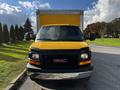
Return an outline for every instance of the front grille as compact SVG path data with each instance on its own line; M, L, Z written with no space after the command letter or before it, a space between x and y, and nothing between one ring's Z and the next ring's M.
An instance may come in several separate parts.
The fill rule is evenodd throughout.
M88 47L84 48L75 50L42 50L35 48L31 49L31 52L38 53L40 54L40 58L39 58L41 65L35 65L37 66L44 69L73 69L81 67L80 65L79 67L79 63L81 59L80 56L81 53L87 53L89 54L89 58L87 59L90 59L91 55L91 53ZM54 60L55 59L59 59L59 60L63 59L67 60L67 62L63 62L65 63L61 62L57 63L53 62Z
M79 63L79 56L77 55L42 55L42 66L40 66L44 69L70 69L77 68ZM56 61L57 59L57 63Z

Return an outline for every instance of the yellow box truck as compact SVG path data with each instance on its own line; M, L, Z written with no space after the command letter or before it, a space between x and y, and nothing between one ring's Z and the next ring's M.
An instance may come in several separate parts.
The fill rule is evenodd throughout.
M37 13L37 26L38 32L36 36L35 42L32 43L29 50L29 61L27 65L27 69L28 75L33 80L37 79L50 80L75 79L88 78L90 77L93 70L93 66L91 66L91 52L88 45L85 41L85 38L83 32L82 33L83 27L83 11L79 10L38 10ZM90 40L94 40L96 38L90 37Z

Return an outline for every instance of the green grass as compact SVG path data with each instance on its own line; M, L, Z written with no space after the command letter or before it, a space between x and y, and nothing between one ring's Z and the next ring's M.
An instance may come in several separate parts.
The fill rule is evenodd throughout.
M120 39L110 38L104 38L100 39L97 39L93 41L87 41L90 43L98 45L111 46L120 47Z
M31 42L29 41L22 41L24 42L20 42L12 44L2 46L1 44L0 49L0 90L4 90L6 87L6 86L10 84L11 80L12 80L18 76L25 68L27 61L24 59L27 59L28 46L29 47Z

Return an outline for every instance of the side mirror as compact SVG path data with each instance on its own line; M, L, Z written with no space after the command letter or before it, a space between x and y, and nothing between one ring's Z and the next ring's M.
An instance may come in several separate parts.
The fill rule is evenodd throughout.
M90 41L92 41L96 39L96 37L95 33L90 33L90 39L89 37Z

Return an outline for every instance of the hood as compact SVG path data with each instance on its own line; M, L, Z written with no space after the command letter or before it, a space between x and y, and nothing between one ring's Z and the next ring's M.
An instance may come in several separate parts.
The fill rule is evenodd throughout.
M51 42L45 41L46 42L42 41L40 42L36 42L32 43L31 47L30 45L30 50L32 48L36 48L46 50L52 50L50 49L55 50L61 49L63 50L66 49L64 50L69 49L79 49L83 48L88 47L88 44L85 42L57 42L53 41L55 42Z

